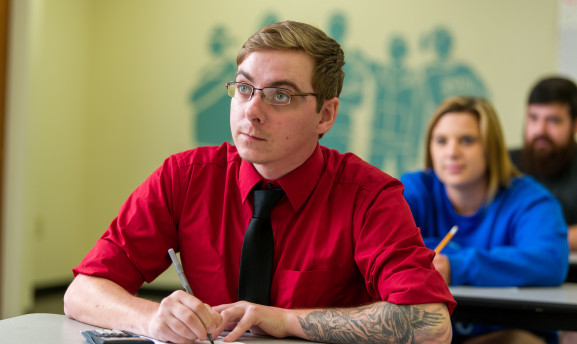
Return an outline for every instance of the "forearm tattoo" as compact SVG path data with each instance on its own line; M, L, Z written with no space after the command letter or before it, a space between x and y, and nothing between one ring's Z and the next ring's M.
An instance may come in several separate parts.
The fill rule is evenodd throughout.
M425 311L415 306L401 306L390 303L381 302L359 308L349 309L330 309L314 311L303 318L298 318L304 332L310 340L315 341L334 343L415 343L415 330L437 325L443 322L443 314Z

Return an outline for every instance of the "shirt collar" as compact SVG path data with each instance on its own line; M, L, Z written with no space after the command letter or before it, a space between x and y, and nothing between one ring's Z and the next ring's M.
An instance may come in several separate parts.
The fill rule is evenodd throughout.
M316 148L312 155L300 166L286 175L277 180L278 183L282 188L287 196L292 207L296 211L303 205L318 183L323 169L324 161L324 157L320 146L318 143ZM263 179L251 163L242 159L239 174L239 187L243 203L246 201L253 187Z

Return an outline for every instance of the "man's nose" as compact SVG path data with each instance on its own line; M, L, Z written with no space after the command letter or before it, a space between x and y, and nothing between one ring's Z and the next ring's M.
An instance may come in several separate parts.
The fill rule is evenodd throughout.
M536 134L541 135L547 132L547 124L545 120L538 120L534 122L532 126L533 128L533 132Z
M264 96L262 93L257 95L255 90L251 98L247 101L246 110L246 115L250 121L258 121L259 123L263 123L265 119L265 111L263 107L266 103L264 100Z

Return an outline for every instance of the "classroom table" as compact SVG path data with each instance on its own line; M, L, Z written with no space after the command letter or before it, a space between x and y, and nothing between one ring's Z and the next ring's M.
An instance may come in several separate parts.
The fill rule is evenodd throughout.
M551 330L564 330L577 331L577 283L565 283L558 287L524 287L516 288L455 286L449 288L458 304L452 316L452 322L462 322L515 327L516 328Z
M577 331L577 283L566 283L558 287L542 287L508 288L456 286L450 289L458 304L452 316L452 321L508 326L519 328L555 330L564 330ZM0 320L0 343L21 343L66 344L87 343L80 331L98 328L69 319L62 315L36 313ZM248 334L238 339L239 343L266 343L285 344L312 343L293 338L279 339L269 337L253 336Z
M63 315L39 313L34 313L11 318L0 321L0 343L5 344L13 343L24 344L40 343L45 344L86 344L88 343L81 334L81 331L95 329L99 328L69 319ZM236 343L262 343L285 344L294 344L313 343L295 338L281 339L263 336L255 336L250 334L246 334L238 339ZM215 343L224 343L216 338L215 338ZM208 343L203 341L198 341L198 343ZM163 343L156 340L155 343Z

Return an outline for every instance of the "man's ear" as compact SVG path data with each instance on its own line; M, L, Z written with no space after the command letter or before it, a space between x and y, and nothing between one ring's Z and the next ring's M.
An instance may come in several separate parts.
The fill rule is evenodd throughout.
M339 103L339 99L336 97L330 99L326 99L324 102L320 112L321 114L320 119L318 125L318 134L323 134L329 131L333 125L336 119Z

